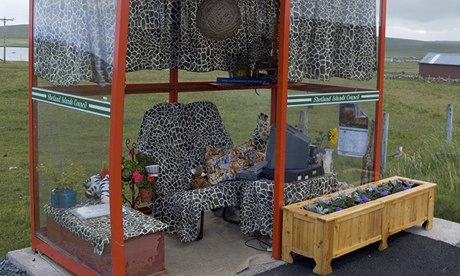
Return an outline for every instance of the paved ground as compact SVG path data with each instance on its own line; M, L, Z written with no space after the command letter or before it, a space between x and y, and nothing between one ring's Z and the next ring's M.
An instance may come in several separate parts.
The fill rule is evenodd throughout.
M206 222L203 241L181 244L176 238L166 236L166 267L169 275L254 275L277 267L286 263L270 259L271 253L266 250L266 245L248 236L240 234L238 225L230 224L214 216L210 213L206 213ZM21 269L32 275L60 276L69 274L49 259L33 252L28 248L7 253L7 259ZM412 233L448 243L460 247L460 224L440 219L435 219L432 231L426 231L420 226L415 226L407 231ZM248 244L258 249L244 245Z

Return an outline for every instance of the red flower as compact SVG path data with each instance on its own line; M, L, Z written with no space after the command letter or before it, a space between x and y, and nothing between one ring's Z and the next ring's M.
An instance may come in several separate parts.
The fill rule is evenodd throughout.
M132 178L134 179L135 183L138 183L142 181L143 177L137 170L133 172Z
M148 176L147 181L150 182L154 181L155 180L155 176L151 175L152 176Z
M105 169L101 170L100 174L99 172L100 177L104 178L105 176L109 174L109 170L107 168L103 168Z

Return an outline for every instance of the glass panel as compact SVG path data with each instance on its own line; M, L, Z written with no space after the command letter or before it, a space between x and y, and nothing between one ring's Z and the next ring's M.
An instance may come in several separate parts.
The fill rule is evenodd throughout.
M33 98L38 102L37 107L38 113L37 136L38 146L37 152L38 160L37 168L39 182L36 196L37 204L36 214L37 222L37 236L77 261L101 273L111 270L110 235L109 204L100 204L108 201L108 180L100 176L99 172L108 167L109 119L102 116L107 116L107 107L109 103L100 101L101 97L84 98L73 95L56 93L41 89L34 89Z
M214 103L217 107L222 118L225 127L233 141L234 145L239 145L246 142L252 138L253 132L256 126L257 117L261 112L270 115L270 104L271 90L265 89L259 89L255 90L234 91L216 92L207 92L187 93L181 94L179 100L183 103L188 103L198 101L209 101Z
M35 74L55 85L66 86L74 85L83 80L88 80L102 84L111 82L114 43L116 4L116 0L89 0L85 1L59 0L35 0L34 33L34 64Z
M189 71L180 70L179 73L179 81L182 82L216 82L218 76L219 77L229 78L229 73L224 71L214 71L203 73L187 72Z
M373 154L374 147L373 137L370 133L374 129L370 126L375 122L375 102L362 102L358 103L333 104L302 107L292 107L288 109L288 124L303 130L306 135L311 139L312 144L316 146L316 153L314 157L319 164L322 164L326 174L331 173L336 174L339 181L354 185L359 185L362 181L367 182L371 181ZM330 159L333 163L328 163Z

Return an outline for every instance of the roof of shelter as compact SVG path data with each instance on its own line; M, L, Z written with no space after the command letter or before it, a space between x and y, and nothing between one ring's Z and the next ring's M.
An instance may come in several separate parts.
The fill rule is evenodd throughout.
M429 52L420 62L420 64L427 64L446 65L451 65L460 66L460 53L435 53Z

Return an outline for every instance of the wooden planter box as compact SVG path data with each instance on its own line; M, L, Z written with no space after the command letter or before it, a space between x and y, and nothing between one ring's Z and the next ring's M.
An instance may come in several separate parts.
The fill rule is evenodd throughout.
M302 209L306 205L315 203L317 199L309 200L286 206L283 209L282 259L289 263L293 262L291 252L315 259L316 265L312 272L323 275L332 273L331 260L350 252L381 240L379 250L383 250L388 247L387 240L388 236L423 222L426 230L430 230L432 226L434 208L435 184L396 176L371 183L377 186L387 183L391 180L397 179L415 182L415 186L410 189L393 194L356 206L326 215L322 215ZM320 197L328 200L339 193L336 193ZM342 192L351 193L358 188L352 188ZM365 190L369 184L359 186Z

